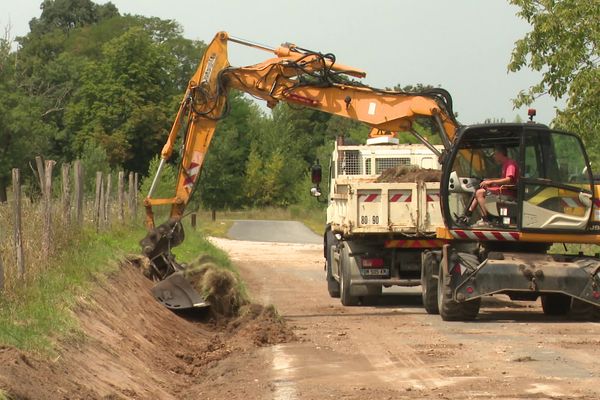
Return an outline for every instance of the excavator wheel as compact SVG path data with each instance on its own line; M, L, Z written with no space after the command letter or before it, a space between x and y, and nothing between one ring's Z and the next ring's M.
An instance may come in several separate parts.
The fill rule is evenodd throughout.
M452 290L450 284L450 277L445 273L444 268L445 259L443 257L439 265L437 293L438 310L440 315L444 321L465 321L474 320L478 315L481 303L481 298L479 298L463 302L458 302L452 299ZM478 265L479 263L476 256L466 253L460 253L460 257L466 262L470 264Z
M571 319L583 321L591 321L600 320L600 307L590 303L580 300L576 298L572 298L571 307L569 312L569 316Z

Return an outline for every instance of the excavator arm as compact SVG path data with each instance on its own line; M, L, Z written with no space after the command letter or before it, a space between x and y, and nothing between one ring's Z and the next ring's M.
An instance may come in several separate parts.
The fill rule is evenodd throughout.
M226 115L228 90L236 89L257 98L265 100L270 108L281 102L293 103L362 122L378 130L391 132L404 131L411 132L438 154L437 150L411 128L416 117L433 117L439 125L439 132L445 147L449 148L459 126L453 115L450 95L442 89L433 89L419 94L377 89L347 78L347 76L361 78L367 75L363 71L337 63L333 54L323 54L303 49L291 44L273 49L231 37L225 32L219 32L207 48L198 68L189 83L172 128L161 153L161 164L145 202L147 214L146 223L149 229L154 228L152 205L172 205L171 218L177 219L181 218L199 175L218 121ZM179 132L183 133L183 156L178 175L175 197L167 199L154 199L152 195L163 164L171 155ZM226 50L228 42L234 42L272 52L277 56L255 65L243 67L230 67Z
M146 224L149 230L148 236L141 242L144 254L152 260L153 279L162 280L181 269L170 253L170 249L184 240L180 221L197 182L218 121L226 116L228 110L227 95L229 90L235 89L267 102L268 107L273 107L280 101L296 104L362 122L377 130L393 132L404 131L411 132L435 153L440 155L439 151L413 129L413 123L417 117L430 117L436 120L444 146L449 149L459 126L453 115L451 96L444 89L433 89L419 93L413 93L376 89L352 79L366 77L366 72L337 63L334 55L310 51L288 43L277 48L270 48L232 37L225 32L219 32L208 46L196 71L190 80L167 140L161 152L161 161L150 190L144 201L146 212ZM178 135L183 135L183 152L174 197L164 199L154 198L153 193L165 162L171 157ZM258 64L244 67L233 67L228 63L228 42L233 42L273 53L275 57ZM170 221L155 229L153 206L171 205Z

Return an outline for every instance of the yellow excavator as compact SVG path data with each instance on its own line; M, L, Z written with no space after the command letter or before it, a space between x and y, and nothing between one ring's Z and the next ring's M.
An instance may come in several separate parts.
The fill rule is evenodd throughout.
M440 200L445 225L437 230L437 238L446 243L440 248L424 252L422 258L423 301L428 312L441 314L444 320L476 318L482 296L504 293L516 299L535 300L541 295L545 313L554 314L575 313L586 318L597 314L600 306L600 259L581 254L551 254L547 251L553 243L600 244L600 190L594 186L592 171L582 141L575 135L551 130L547 126L534 123L461 126L455 118L449 93L440 88L414 93L377 89L356 80L366 76L364 71L337 63L335 56L305 49L289 43L273 48L233 37L220 31L208 46L196 71L190 80L171 130L161 153L161 161L148 194L144 201L148 234L141 242L143 254L151 260L153 280L159 281L153 290L155 297L168 308L177 309L207 306L206 302L184 278L183 267L175 261L170 249L183 241L182 217L196 184L217 123L228 114L227 93L233 88L265 101L270 108L282 101L357 120L371 127L374 137L391 132L409 132L438 156L443 170ZM512 195L493 199L485 205L487 213L495 217L494 225L474 226L462 218L485 174L499 174L490 153L500 144L521 167L519 177L507 191ZM153 194L165 162L170 158L179 134L183 141L183 150L174 198L154 199ZM230 42L272 53L274 57L255 65L240 67L229 66L227 51ZM433 119L445 150L440 150L414 129L415 122L422 117ZM171 207L170 220L156 228L152 206L167 205ZM353 263L339 268L355 268L349 276L361 276L360 268ZM314 185L319 186L319 171L313 174Z

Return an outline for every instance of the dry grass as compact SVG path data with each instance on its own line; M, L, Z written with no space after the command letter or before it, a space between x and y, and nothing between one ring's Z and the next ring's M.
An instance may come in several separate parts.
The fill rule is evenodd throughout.
M32 203L27 198L23 198L21 218L23 258L24 262L24 274L23 279L19 279L15 233L14 203L10 201L0 205L0 258L2 262L3 270L0 279L4 276L3 289L3 296L10 296L22 282L30 282L40 276L48 267L53 259L76 244L83 231L96 229L93 219L93 202L85 203L83 225L78 225L72 217L68 219L63 216L60 204L57 202L52 205L50 237L50 246L47 255L43 249L44 212L42 203ZM117 210L115 206L110 212L112 222L117 220ZM110 225L106 222L101 225L99 229L104 231L110 229Z
M240 308L248 302L242 290L238 279L234 273L219 265L216 260L206 254L189 263L185 271L186 277L211 305L211 312L214 318L237 316Z

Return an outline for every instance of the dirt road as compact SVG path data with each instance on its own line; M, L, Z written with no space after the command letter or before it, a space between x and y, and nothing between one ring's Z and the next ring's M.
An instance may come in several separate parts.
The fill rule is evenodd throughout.
M298 341L261 349L257 354L260 359L252 363L262 368L251 370L238 366L229 381L233 385L255 381L254 396L266 399L400 399L404 398L441 399L596 399L600 398L600 323L576 322L543 316L539 303L511 302L506 298L484 300L479 320L469 323L446 323L437 316L427 315L421 305L418 288L394 294L386 294L376 305L348 308L328 296L324 279L322 246L313 244L266 243L220 239L213 239L214 244L227 251L240 270L254 299L265 304L273 303L299 337Z

